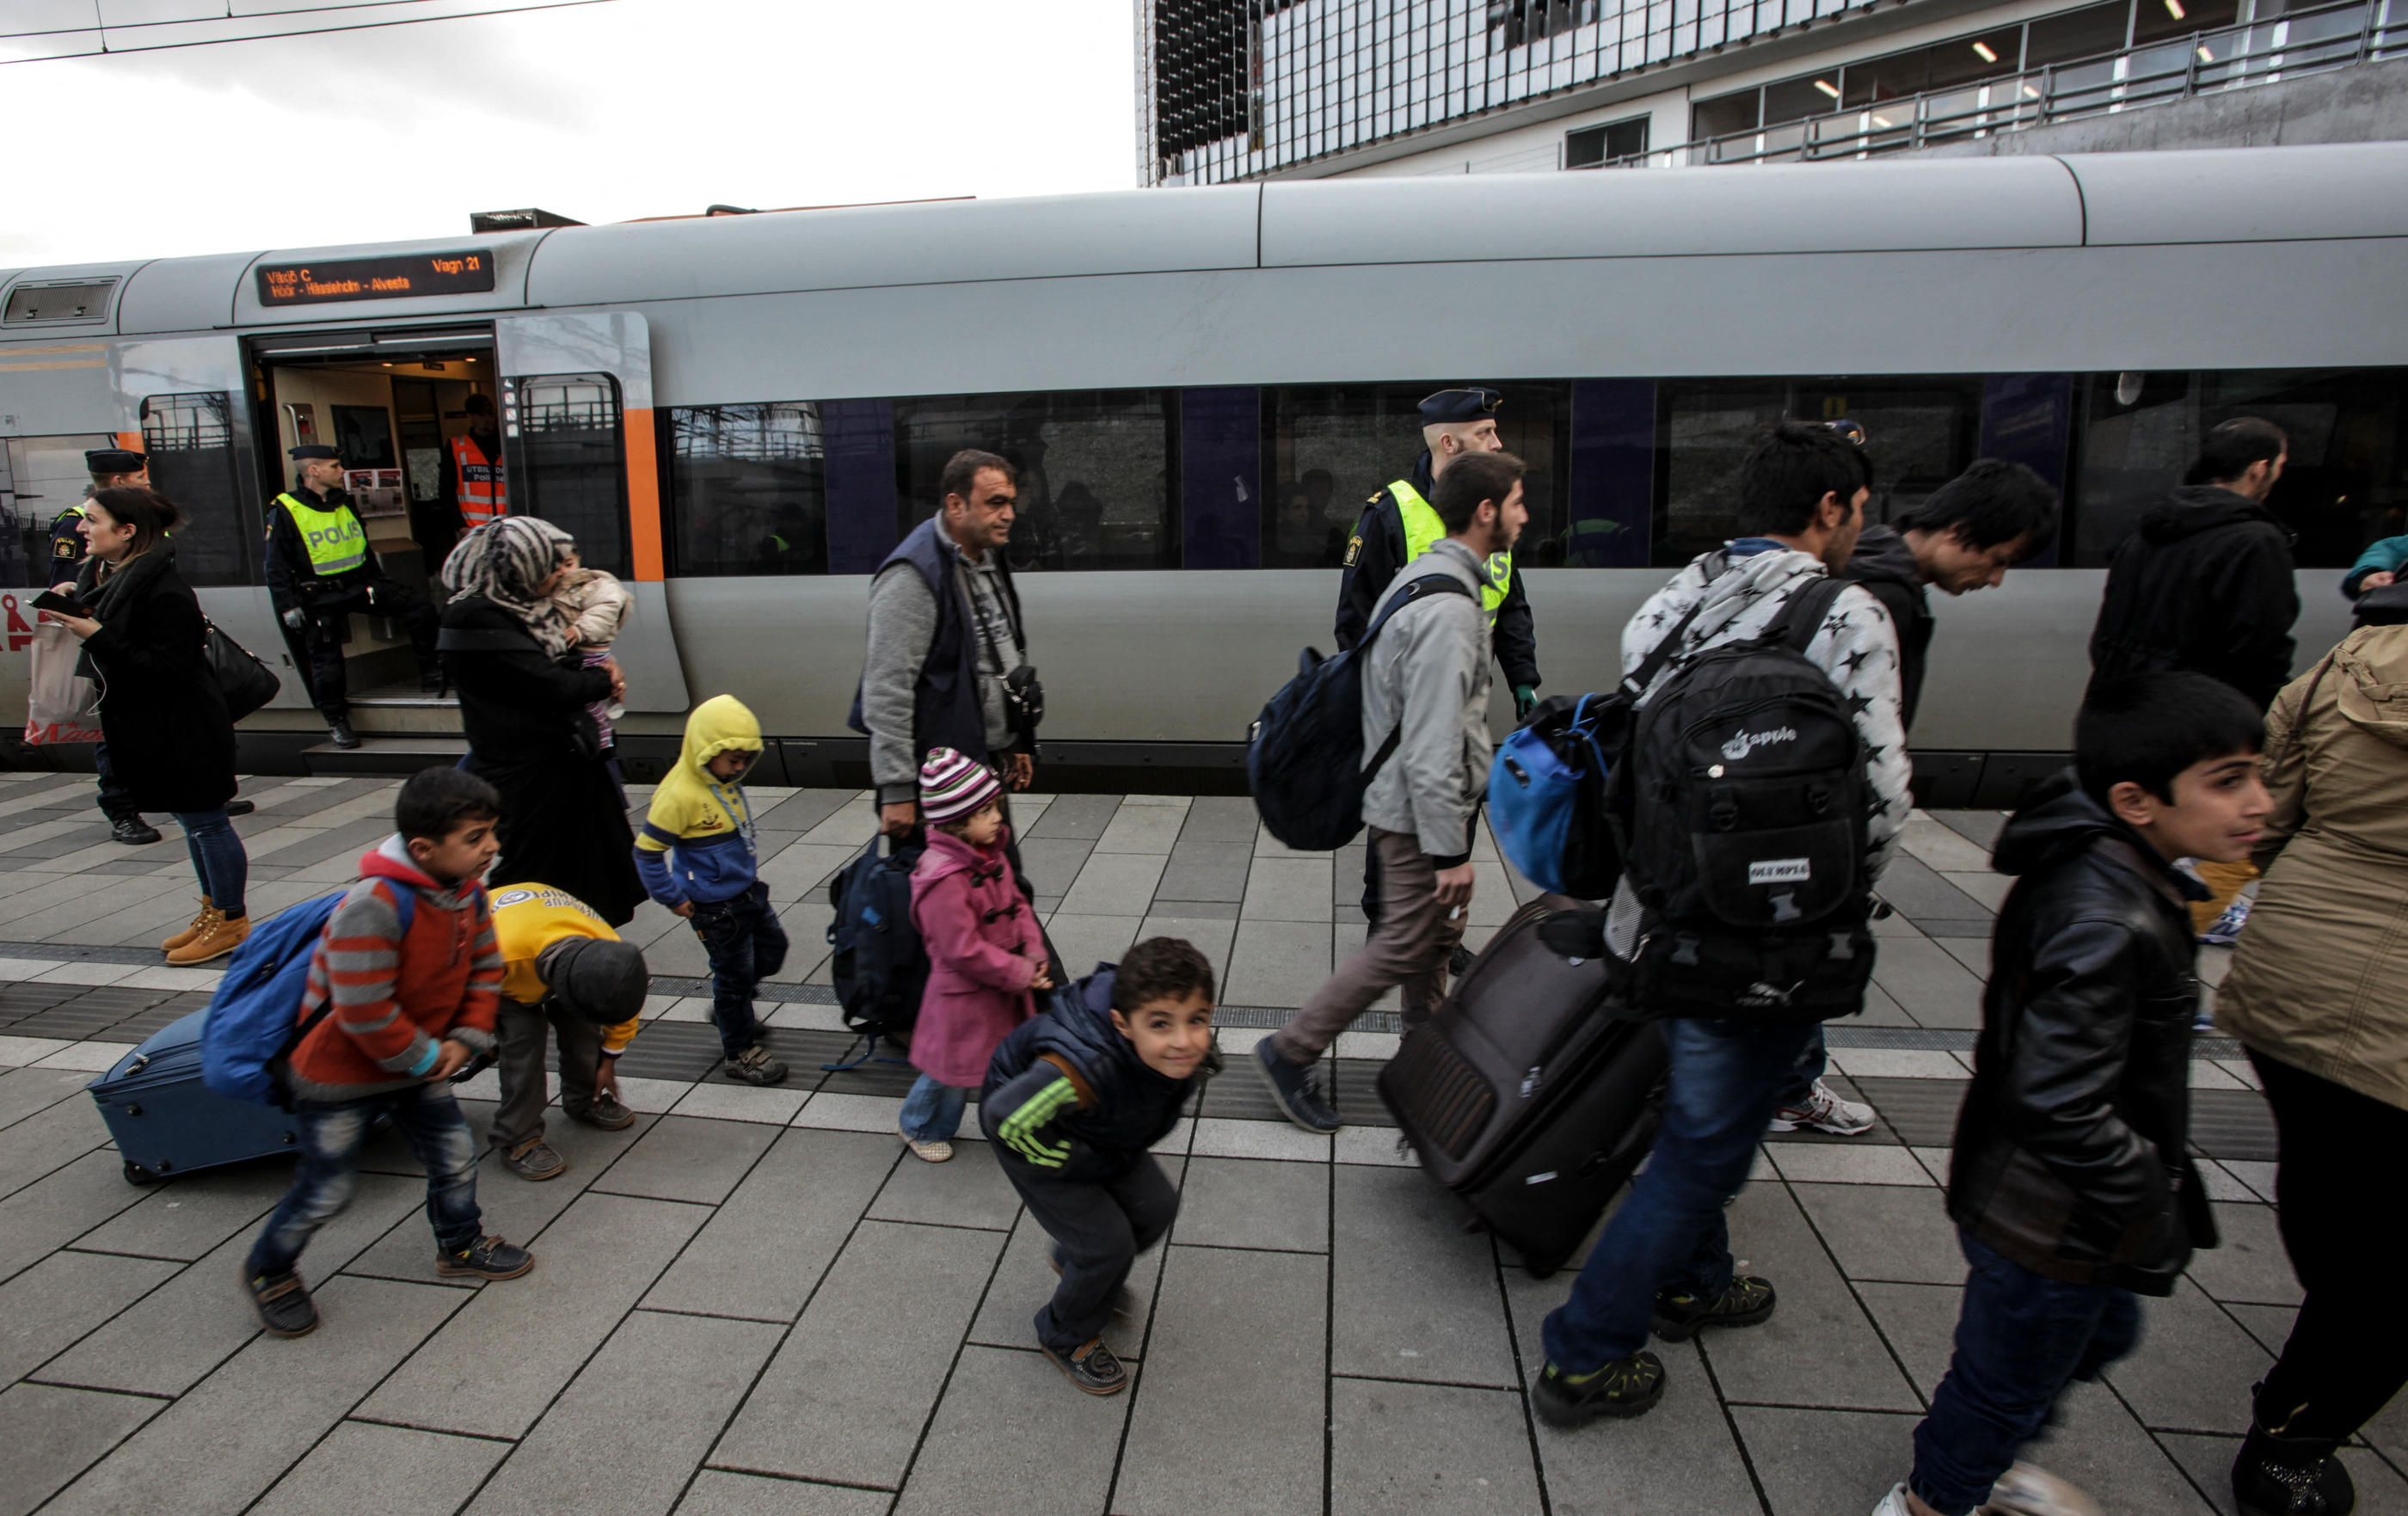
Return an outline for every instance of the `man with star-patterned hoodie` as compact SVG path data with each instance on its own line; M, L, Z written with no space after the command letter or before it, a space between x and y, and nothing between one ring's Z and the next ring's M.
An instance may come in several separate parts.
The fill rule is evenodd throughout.
M1818 1026L1675 1019L1659 1022L1671 1060L1669 1090L1652 1158L1593 1250L1566 1303L1544 1321L1545 1366L1531 1398L1540 1416L1559 1427L1644 1412L1663 1394L1665 1367L1645 1347L1649 1333L1680 1341L1706 1327L1751 1326L1772 1313L1776 1292L1765 1279L1735 1274L1722 1207L1742 1183L1789 1072ZM1740 537L1691 563L1641 608L1623 632L1623 668L1628 673L1691 611L1684 651L1759 636L1799 588L1845 567L1862 526L1871 471L1863 452L1832 428L1781 422L1753 449L1739 473ZM1903 743L1898 637L1886 609L1860 584L1839 594L1803 653L1842 694L1865 745L1870 790L1868 881L1878 876L1910 811L1910 761ZM1626 880L1605 916L1606 948L1627 958L1635 951L1641 909Z

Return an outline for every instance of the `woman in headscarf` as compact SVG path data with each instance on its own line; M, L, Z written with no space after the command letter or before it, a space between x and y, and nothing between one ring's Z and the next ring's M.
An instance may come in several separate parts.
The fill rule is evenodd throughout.
M462 539L442 566L441 579L451 596L442 612L439 648L459 699L470 752L467 767L495 785L502 796L501 855L490 883L539 882L565 891L589 905L613 926L625 925L646 895L632 861L634 839L619 793L601 754L588 705L624 694L624 681L614 660L579 667L571 624L546 597L570 561L576 545L566 531L534 517L507 517L480 527Z

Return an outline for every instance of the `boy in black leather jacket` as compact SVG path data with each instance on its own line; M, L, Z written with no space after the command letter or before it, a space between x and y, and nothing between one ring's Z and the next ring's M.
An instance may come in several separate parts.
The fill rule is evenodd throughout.
M2249 700L2206 675L2150 675L2095 692L2075 722L2076 767L2043 787L2007 823L1992 864L2018 880L1999 915L1973 1078L1957 1127L1947 1202L1970 1266L1952 1363L1916 1432L1914 1473L1878 1506L1874 1516L1963 1516L1986 1501L1992 1512L2074 1509L2061 1480L2014 1460L2072 1379L2091 1379L2138 1341L2140 1294L2168 1295L2195 1247L2214 1245L2214 1221L2186 1148L2188 1058L2199 986L2186 901L2205 893L2174 861L2244 859L2272 807L2257 769L2262 722Z
M1105 965L1057 996L1050 1011L1020 1025L1000 1045L987 1066L979 1118L1008 1178L1054 1241L1050 1256L1062 1282L1034 1321L1041 1348L1073 1383L1090 1394L1111 1394L1126 1387L1125 1371L1099 1337L1139 1253L1161 1239L1177 1215L1179 1194L1148 1151L1172 1129L1198 1076L1217 1066L1212 1049L1213 972L1204 954L1185 940L1157 937L1134 945L1118 965Z

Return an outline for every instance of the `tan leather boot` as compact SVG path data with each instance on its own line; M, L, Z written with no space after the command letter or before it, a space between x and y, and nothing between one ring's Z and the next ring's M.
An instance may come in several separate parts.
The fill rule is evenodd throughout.
M166 964L176 966L188 966L210 962L230 954L249 937L250 923L247 916L230 918L212 908L199 935L185 946L167 954Z
M205 894L200 899L200 911L185 929L163 940L161 947L163 951L171 953L187 945L199 937L212 910L210 898Z

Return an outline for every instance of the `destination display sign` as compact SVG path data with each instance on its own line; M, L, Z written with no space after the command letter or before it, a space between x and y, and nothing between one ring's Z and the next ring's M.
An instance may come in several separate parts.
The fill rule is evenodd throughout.
M474 250L398 256L337 260L306 264L263 265L256 270L261 304L271 307L491 292L495 286L493 260L488 251Z

